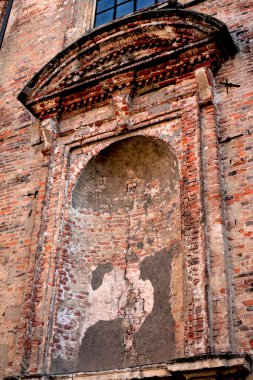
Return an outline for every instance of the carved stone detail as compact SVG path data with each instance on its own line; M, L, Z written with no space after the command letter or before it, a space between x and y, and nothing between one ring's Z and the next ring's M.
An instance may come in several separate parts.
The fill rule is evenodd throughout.
M221 22L213 18L199 13L174 9L160 9L129 16L91 32L73 44L58 55L39 72L19 95L19 100L37 117L43 119L79 110L86 110L108 103L113 95L123 89L133 86L137 94L163 87L177 82L182 75L189 74L201 66L209 67L214 71L218 69L223 61L237 52L236 48L225 25Z
M113 103L115 111L115 115L117 120L118 125L117 132L119 133L129 129L130 123L129 117L131 112L131 104L132 100L129 94L124 93L115 94L113 98Z
M44 141L44 146L43 151L45 152L50 150L52 146L53 142L53 140L57 137L58 131L58 121L52 118L53 119L49 118L51 119L46 119L42 121L41 125L42 137Z

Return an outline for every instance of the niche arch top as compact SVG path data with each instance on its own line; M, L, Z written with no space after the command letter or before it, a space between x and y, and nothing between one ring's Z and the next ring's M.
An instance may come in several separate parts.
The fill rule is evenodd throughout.
M78 210L103 211L108 213L121 212L126 207L130 210L133 206L131 201L129 204L129 197L139 196L146 186L146 192L155 186L154 181L158 181L161 189L169 194L173 194L176 188L178 179L178 170L177 159L175 155L167 144L157 138L138 135L137 136L126 138L111 144L90 160L83 170L77 181L72 193L72 207Z
M17 98L30 110L32 114L41 119L64 115L77 110L87 110L107 103L114 93L127 87L131 93L139 93L174 83L183 75L193 72L197 67L204 66L211 67L214 71L218 69L223 61L234 55L237 50L225 24L215 18L196 12L177 9L155 9L157 10L144 11L119 19L92 31L62 51L37 73Z

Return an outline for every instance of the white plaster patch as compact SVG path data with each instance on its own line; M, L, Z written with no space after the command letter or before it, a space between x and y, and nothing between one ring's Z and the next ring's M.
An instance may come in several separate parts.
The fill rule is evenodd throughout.
M132 338L127 340L128 350L132 344L133 334L139 331L146 318L152 311L154 303L154 288L149 280L144 281L140 279L140 269L125 273L122 269L115 268L109 273L105 273L102 284L95 292L89 284L89 305L86 311L86 315L83 322L81 335L79 343L80 344L88 328L100 321L109 321L118 318L123 318L124 321L129 321L125 325L126 330L131 328L132 334ZM131 301L129 303L129 297L131 297Z
M149 280L143 281L140 277L140 270L137 269L125 271L117 267L113 268L111 272L105 274L101 286L94 291L89 284L87 297L88 301L83 314L79 320L75 314L75 310L72 311L68 309L59 310L57 316L57 324L71 327L63 334L57 334L61 347L60 356L65 360L69 360L71 355L71 360L77 360L79 348L88 329L99 321L110 321L118 318L122 318L122 324L126 331L124 343L127 351L131 350L133 345L133 337L135 333L139 331L146 318L152 311L154 303L154 288ZM58 356L59 352L54 354L54 358ZM93 270L98 267L92 267Z

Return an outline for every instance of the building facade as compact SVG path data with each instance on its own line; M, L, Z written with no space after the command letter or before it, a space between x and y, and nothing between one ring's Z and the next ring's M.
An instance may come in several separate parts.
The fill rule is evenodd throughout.
M253 168L252 144L253 92L253 0L110 1L98 0L13 1L0 53L0 216L0 376L4 379L141 379L145 378L251 380L253 345ZM9 1L0 2L0 23L3 32Z

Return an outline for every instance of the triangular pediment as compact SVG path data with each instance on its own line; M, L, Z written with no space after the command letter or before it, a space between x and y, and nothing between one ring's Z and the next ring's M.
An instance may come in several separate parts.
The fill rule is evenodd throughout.
M181 76L191 72L197 67L205 65L217 70L222 62L229 57L235 54L236 49L225 25L221 22L213 18L199 13L173 9L163 9L144 12L129 16L92 31L61 52L38 73L34 77L19 95L19 99L36 117L45 118L79 109L89 109L98 104L104 104L110 97L112 93L125 87L134 88L136 92L163 86L171 83Z

